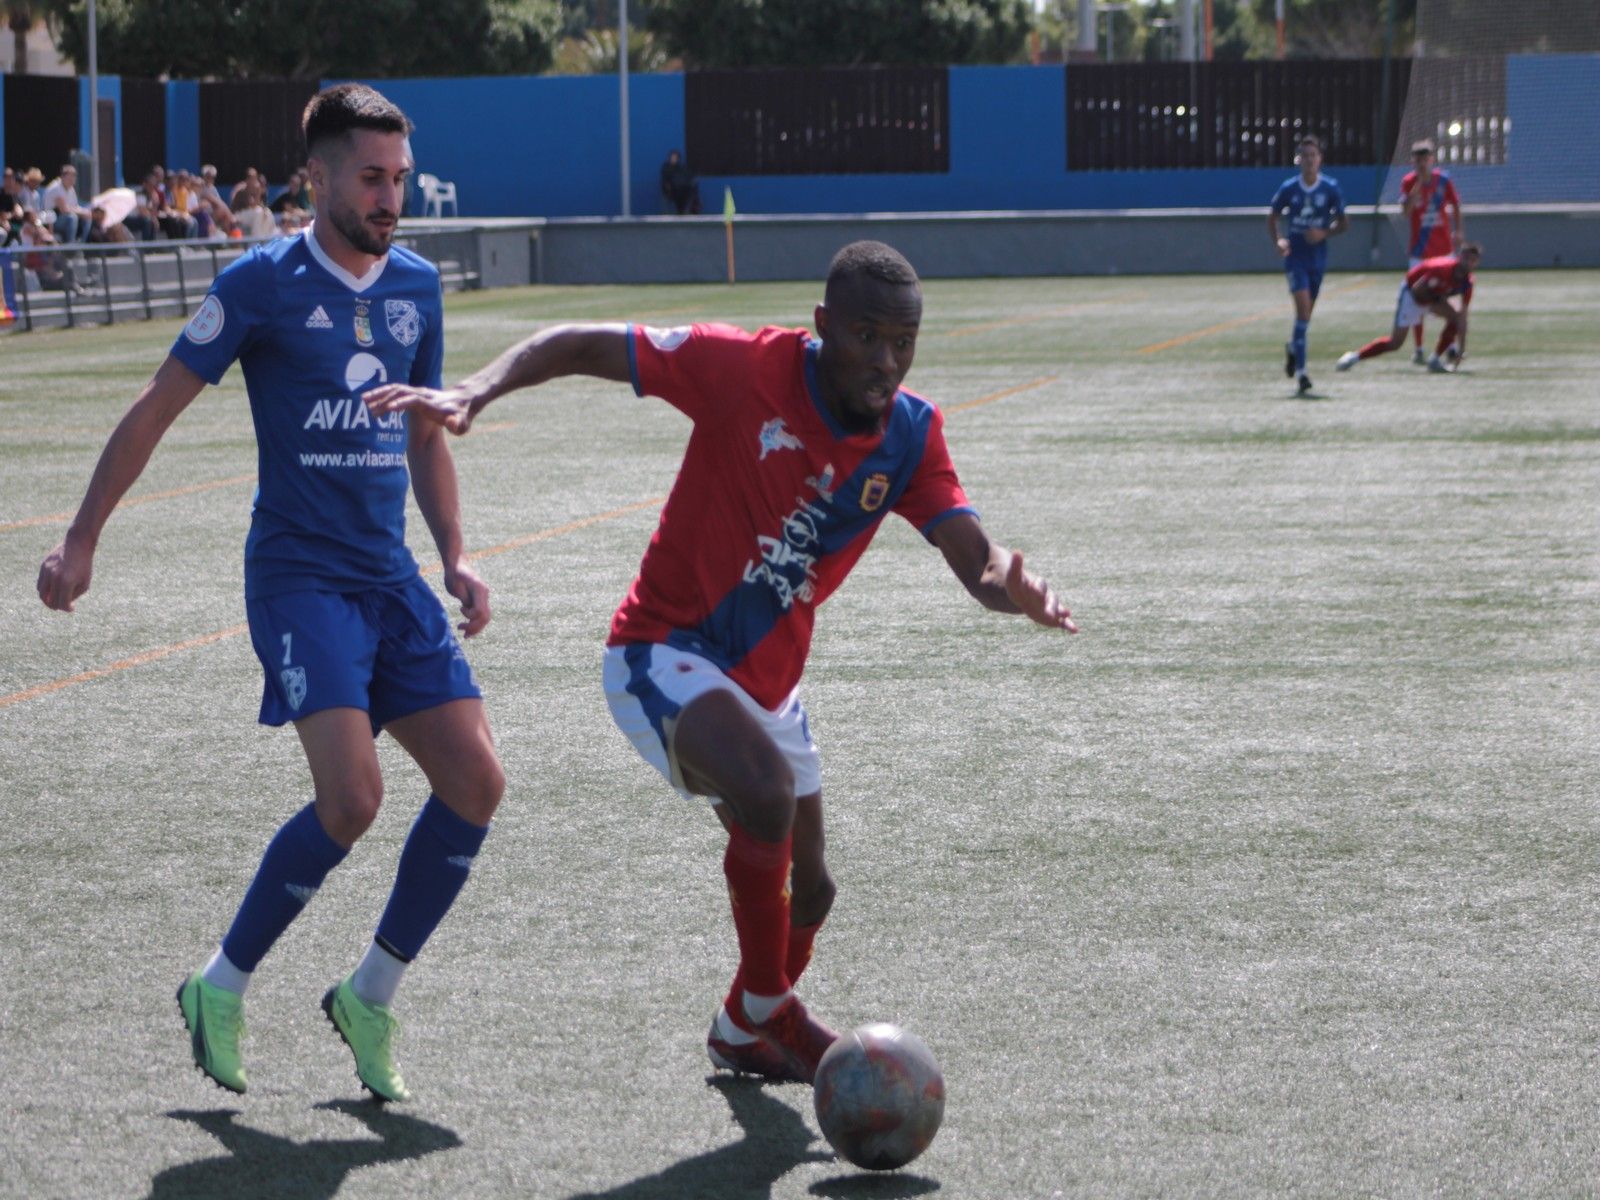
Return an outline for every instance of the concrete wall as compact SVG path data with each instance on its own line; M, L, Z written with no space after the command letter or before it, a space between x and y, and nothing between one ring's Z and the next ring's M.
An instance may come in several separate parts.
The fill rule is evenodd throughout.
M1267 237L1262 209L1126 211L748 218L735 223L737 276L741 281L820 279L834 251L849 241L869 237L894 244L927 277L960 277L1281 272L1281 263ZM726 280L725 233L718 218L626 221L586 219L549 221L539 227L535 281L553 284L716 282ZM1600 204L1596 205L1537 208L1507 207L1474 209L1472 235L1486 246L1484 270L1553 267L1600 267ZM1378 270L1399 272L1406 263L1399 222L1387 212L1376 219L1376 259L1372 209L1357 210L1351 231L1330 243L1329 271Z

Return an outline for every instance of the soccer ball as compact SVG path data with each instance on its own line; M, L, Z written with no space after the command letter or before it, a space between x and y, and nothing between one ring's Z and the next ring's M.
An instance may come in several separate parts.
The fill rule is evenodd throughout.
M908 1164L928 1147L941 1124L945 1102L943 1073L923 1040L893 1024L880 1023L861 1027L839 1038L823 1055L815 1075L814 1096L815 1111L821 1130L834 1149L852 1164L871 1170L890 1170Z

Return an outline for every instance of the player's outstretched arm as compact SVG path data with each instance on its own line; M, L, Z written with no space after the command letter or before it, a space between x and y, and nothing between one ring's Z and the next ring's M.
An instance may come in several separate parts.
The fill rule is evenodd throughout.
M944 521L930 535L954 573L974 598L992 611L1024 615L1039 625L1072 633L1079 632L1069 612L1045 580L1025 570L1022 553L1010 551L992 540L976 517L964 513Z
M138 478L164 433L205 386L205 380L170 354L115 429L101 454L85 496L65 537L43 560L36 584L41 601L50 608L71 613L76 600L90 588L94 553L102 530L119 500Z
M463 620L456 626L463 636L471 638L487 627L491 617L488 586L466 560L461 526L458 480L451 451L438 425L419 421L410 423L407 452L413 492L440 554L445 590L460 602Z
M500 354L494 361L450 388L434 389L405 384L388 384L364 393L365 402L376 414L407 410L458 435L466 433L476 415L493 400L507 393L566 375L586 375L622 382L630 381L626 324L567 324L542 330Z

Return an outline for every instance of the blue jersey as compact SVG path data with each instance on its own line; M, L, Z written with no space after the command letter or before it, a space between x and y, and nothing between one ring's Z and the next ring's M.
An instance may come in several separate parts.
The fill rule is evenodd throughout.
M1306 242L1304 235L1308 229L1329 230L1336 219L1344 214L1344 204L1337 180L1322 174L1309 188L1297 173L1282 184L1272 198L1271 208L1286 225L1284 233L1290 244L1290 257L1321 266L1326 260L1327 240L1314 244Z
M258 443L259 480L245 553L246 598L251 599L306 589L349 591L404 582L418 572L404 537L407 425L401 412L376 418L361 401L363 391L388 381L440 387L442 370L442 298L437 270L423 258L396 246L359 280L332 262L310 232L255 247L217 276L206 299L172 349L173 356L215 385L236 358L242 367Z

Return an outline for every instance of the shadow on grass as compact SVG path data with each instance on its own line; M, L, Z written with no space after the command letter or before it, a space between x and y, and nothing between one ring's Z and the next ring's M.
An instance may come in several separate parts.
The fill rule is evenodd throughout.
M936 1192L941 1187L938 1182L919 1175L862 1172L858 1174L820 1181L809 1189L811 1194L835 1200L904 1200Z
M236 1110L175 1110L166 1115L176 1120L191 1122L220 1141L228 1155L189 1163L162 1171L153 1178L149 1200L187 1200L225 1196L235 1200L325 1200L336 1194L351 1171L374 1164L405 1161L462 1145L458 1136L447 1128L393 1111L370 1101L328 1101L316 1107L341 1112L362 1122L377 1138L299 1142L238 1124Z
M832 1153L810 1150L816 1138L798 1112L774 1097L761 1083L748 1078L718 1078L709 1079L708 1084L722 1093L745 1136L737 1142L682 1161L662 1171L601 1193L585 1193L569 1199L573 1200L767 1200L776 1181L800 1163L832 1161Z

